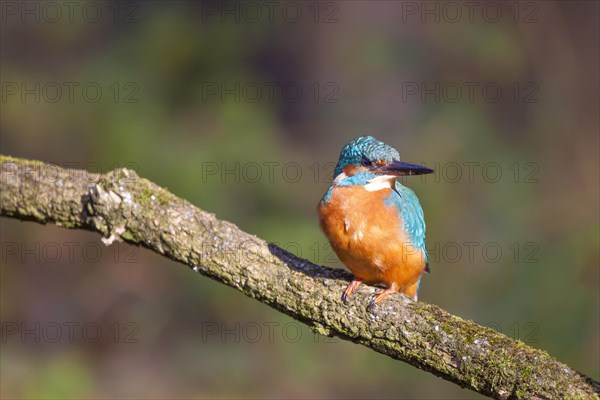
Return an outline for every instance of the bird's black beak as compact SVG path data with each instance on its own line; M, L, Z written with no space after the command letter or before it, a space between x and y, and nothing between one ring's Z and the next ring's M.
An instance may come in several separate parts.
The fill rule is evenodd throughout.
M434 170L423 166L399 161L392 161L392 162L382 165L377 166L373 171L373 172L385 175L405 176L412 175L419 175L433 173Z

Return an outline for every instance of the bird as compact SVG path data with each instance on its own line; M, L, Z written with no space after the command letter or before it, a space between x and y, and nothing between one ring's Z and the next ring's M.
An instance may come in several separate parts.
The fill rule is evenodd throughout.
M355 277L342 293L342 301L347 305L350 297L362 283L384 287L368 305L367 310L372 312L376 305L392 293L403 293L416 302L421 278L424 273L430 271L425 243L426 229L423 210L415 193L409 188L397 181L399 176L428 174L434 171L421 165L402 162L397 150L371 136L362 136L348 142L343 148L333 174L333 181L317 206L320 226L339 259Z

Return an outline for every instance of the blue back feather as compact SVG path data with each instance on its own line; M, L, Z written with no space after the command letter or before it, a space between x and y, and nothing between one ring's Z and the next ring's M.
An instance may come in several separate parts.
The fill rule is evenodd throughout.
M412 245L424 251L426 264L428 261L428 257L426 249L425 240L426 228L423 211L419 201L414 191L396 181L396 191L392 191L384 203L388 206L395 206L401 214L404 224L404 228L408 234Z

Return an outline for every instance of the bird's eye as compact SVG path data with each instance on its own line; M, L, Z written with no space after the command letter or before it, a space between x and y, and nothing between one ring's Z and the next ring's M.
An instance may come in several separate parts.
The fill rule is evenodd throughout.
M365 157L362 157L361 161L361 165L365 167L369 167L372 166L372 162Z

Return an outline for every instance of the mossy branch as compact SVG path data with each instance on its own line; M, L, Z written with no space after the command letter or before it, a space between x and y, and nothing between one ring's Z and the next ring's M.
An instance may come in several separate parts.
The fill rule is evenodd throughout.
M0 215L70 228L80 228L102 233L105 245L120 240L140 245L186 265L198 273L219 281L308 325L317 333L336 336L360 344L482 394L498 399L521 398L553 399L558 398L599 398L600 387L599 383L559 362L543 351L531 348L494 330L454 316L436 306L420 302L413 302L403 296L392 296L370 314L364 308L375 289L365 286L355 294L356 298L347 306L340 301L340 294L350 278L349 273L320 266L295 256L199 209L146 179L139 178L133 170L121 169L102 174L62 168L41 162L0 156L1 173Z

